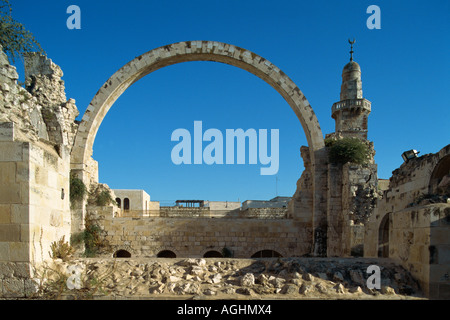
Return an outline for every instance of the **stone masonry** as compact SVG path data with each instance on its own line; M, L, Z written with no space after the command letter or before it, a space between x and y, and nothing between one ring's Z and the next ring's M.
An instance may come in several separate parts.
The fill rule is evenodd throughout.
M80 123L74 120L79 115L74 99L66 99L62 69L46 57L38 54L30 54L25 57L25 89L17 84L18 74L4 53L0 52L0 296L10 298L33 296L43 290L38 271L50 264L77 263L107 267L117 262L131 274L147 274L148 278L130 277L122 280L132 281L135 285L119 289L118 295L151 294L155 290L163 294L182 294L186 288L192 288L194 295L236 294L253 297L263 294L291 293L297 298L305 297L308 290L317 294L349 292L361 278L359 265L376 264L385 266L384 275L390 278L381 291L405 294L421 291L431 298L449 299L449 233L450 147L446 146L437 153L410 160L394 171L387 190L380 191L374 157L374 144L367 140L368 122L372 104L362 96L361 68L353 60L343 68L340 101L332 105L331 115L336 120L336 129L328 138L354 137L368 144L371 151L368 163L363 165L351 163L340 165L328 163L327 150L319 124L310 105L300 90L284 72L263 58L247 50L232 45L209 41L188 41L157 48L136 58L116 72L100 89L88 107ZM286 209L263 208L212 215L208 210L188 211L158 207L140 215L116 214L121 210L113 203L98 207L96 197L105 190L115 200L115 194L107 185L98 182L98 164L91 156L97 130L113 102L134 82L160 68L185 61L213 61L226 63L246 70L266 81L280 93L297 115L309 143L299 149L305 166L297 185L297 189ZM81 258L83 247L76 252L76 260L65 262L51 259L51 245L62 239L82 234L95 223L98 228L95 240L103 244L98 253L98 263ZM90 193L83 200L71 203L69 195L71 174L83 181ZM208 254L232 256L234 260L199 262L183 262L185 257L199 259ZM171 263L153 262L164 251L178 257ZM193 264L201 263L202 275L192 275ZM252 273L258 288L242 288L242 283L252 282ZM267 256L275 257L253 265L253 258ZM287 270L269 271L278 263L288 266ZM107 285L112 289L122 286L121 280L117 279ZM235 270L233 264L246 263ZM130 260L119 260L122 256L129 256ZM151 273L158 267L158 275Z

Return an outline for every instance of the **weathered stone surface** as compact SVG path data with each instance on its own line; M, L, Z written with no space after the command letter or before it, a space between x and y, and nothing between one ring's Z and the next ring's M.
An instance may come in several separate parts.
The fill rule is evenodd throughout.
M351 260L290 258L279 260L266 260L265 262L272 271L264 270L256 275L245 271L250 270L261 270L261 261L249 260L236 260L220 259L220 267L229 265L235 268L218 268L217 260L204 259L201 263L202 267L196 265L199 261L174 259L173 263L161 262L156 259L127 260L115 259L77 259L69 261L55 260L49 267L58 272L47 273L49 281L58 281L61 274L67 273L71 264L84 265L83 277L101 279L100 287L110 296L125 297L137 297L148 296L155 297L182 296L207 297L216 299L236 298L236 294L245 299L277 296L289 298L339 297L352 298L352 295L362 295L369 300L375 294L393 297L395 292L393 288L384 285L382 290L368 291L364 293L359 286L355 288L354 283L344 271L351 265L355 270L355 261ZM342 269L343 282L337 283L315 277L310 281L301 279L302 274L291 269L298 264L302 264L305 274L320 273L331 266ZM386 275L391 275L394 282L398 287L402 283L404 291L407 283L412 291L415 283L407 282L408 278L401 274L406 272L397 266L387 266L383 269ZM192 267L203 268L203 277L189 275ZM30 293L34 290L32 285L21 281L12 283L23 288L29 288ZM358 260L362 270L373 261ZM12 268L4 267L5 273L9 274L13 273ZM67 290L68 295L74 293ZM43 292L37 292L38 297Z
M343 283L341 283L337 284L334 288L335 289L337 293L341 294L345 293L345 290L343 285L341 284Z
M251 273L246 273L240 280L241 287L242 286L253 286L255 283L255 279L253 274Z

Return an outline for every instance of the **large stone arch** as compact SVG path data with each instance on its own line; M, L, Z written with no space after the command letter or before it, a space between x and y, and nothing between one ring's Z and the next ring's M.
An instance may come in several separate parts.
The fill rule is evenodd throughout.
M143 77L159 69L178 63L192 61L209 61L225 63L247 71L257 76L273 87L285 100L293 110L300 122L305 133L308 142L310 163L309 167L312 183L312 201L308 200L309 213L300 213L292 212L292 216L304 227L314 230L313 241L314 252L319 252L326 242L326 237L317 237L314 235L326 233L327 224L326 219L326 202L323 196L323 192L326 188L326 160L323 135L317 118L312 108L304 95L294 82L280 69L267 60L252 52L236 46L224 43L211 41L186 41L163 46L150 51L134 59L125 65L110 77L98 91L90 103L79 125L71 155L71 169L86 182L93 179L99 181L97 177L90 172L92 164L93 144L100 125L110 108L123 92L134 83ZM82 206L72 213L72 231L83 229L84 210Z
M71 159L73 169L83 169L92 155L95 137L102 122L108 111L121 94L130 86L141 78L161 68L178 63L190 61L212 61L225 63L245 70L259 77L278 91L291 107L297 116L303 128L310 148L315 151L324 147L323 135L316 116L306 98L300 90L290 78L278 68L267 60L247 50L229 44L210 41L186 41L172 44L154 49L132 60L112 75L98 91L89 105L78 128ZM314 152L310 152L313 166L314 164Z

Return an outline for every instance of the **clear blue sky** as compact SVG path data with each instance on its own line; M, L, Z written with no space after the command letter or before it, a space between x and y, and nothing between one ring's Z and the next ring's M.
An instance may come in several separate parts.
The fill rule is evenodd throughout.
M349 59L348 38L356 38L354 59L361 65L364 97L372 102L372 112L369 118L369 139L375 143L379 178L388 178L402 163L401 152L414 148L423 154L436 152L450 142L450 1L382 1L378 0L364 1L262 1L229 0L213 1L148 1L140 0L118 1L88 1L82 0L34 1L13 1L13 17L32 31L51 59L63 69L67 98L75 98L81 117L95 93L112 74L135 57L160 46L186 40L211 40L229 43L252 51L267 59L284 71L300 88L314 109L324 134L334 132L334 121L331 117L331 105L339 100L342 69ZM299 147L308 143L298 120L288 105L276 91L260 79L238 68L213 62L190 62L163 68L142 79L127 90L113 106L100 127L94 146L94 159L99 162L100 181L114 188L147 190L153 200L192 199L242 201L249 199L269 199L277 195L292 196L303 168ZM202 120L204 129L280 129L280 165L277 177L259 175L260 165L174 165L169 155L175 143L170 140L171 133L178 128L185 128L192 132L194 120ZM67 8L71 3L81 7L81 30L70 30L66 28ZM368 30L366 8L373 3L381 8L381 30ZM18 71L23 81L23 69L18 61Z

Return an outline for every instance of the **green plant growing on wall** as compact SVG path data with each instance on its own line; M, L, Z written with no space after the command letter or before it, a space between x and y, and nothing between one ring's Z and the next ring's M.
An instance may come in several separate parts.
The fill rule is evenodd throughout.
M13 19L11 15L12 9L10 2L7 0L0 0L0 44L3 48L3 51L10 57L12 62L14 63L16 58L21 56L27 52L38 52L45 54L44 50L41 47L30 31L26 30L23 24Z
M82 231L71 236L71 243L74 245L84 244L85 251L84 254L87 257L94 257L98 255L102 249L108 246L108 243L104 239L102 235L102 230L98 224L94 221L86 219L85 224L85 229Z
M99 206L106 206L110 204L116 204L116 201L112 198L110 193L108 191L104 190L97 196L96 201L96 205Z
M71 258L75 250L69 243L65 241L65 236L62 236L60 240L52 242L50 248L51 249L50 256L54 259L61 259L65 261Z
M87 191L87 189L85 185L82 180L71 174L70 179L70 201L72 205L77 201L81 201L84 197Z
M326 139L325 144L328 150L328 154L329 160L332 164L344 164L346 163L365 164L368 162L369 156L369 149L367 145L359 139L355 138L343 138L336 140L330 139Z

